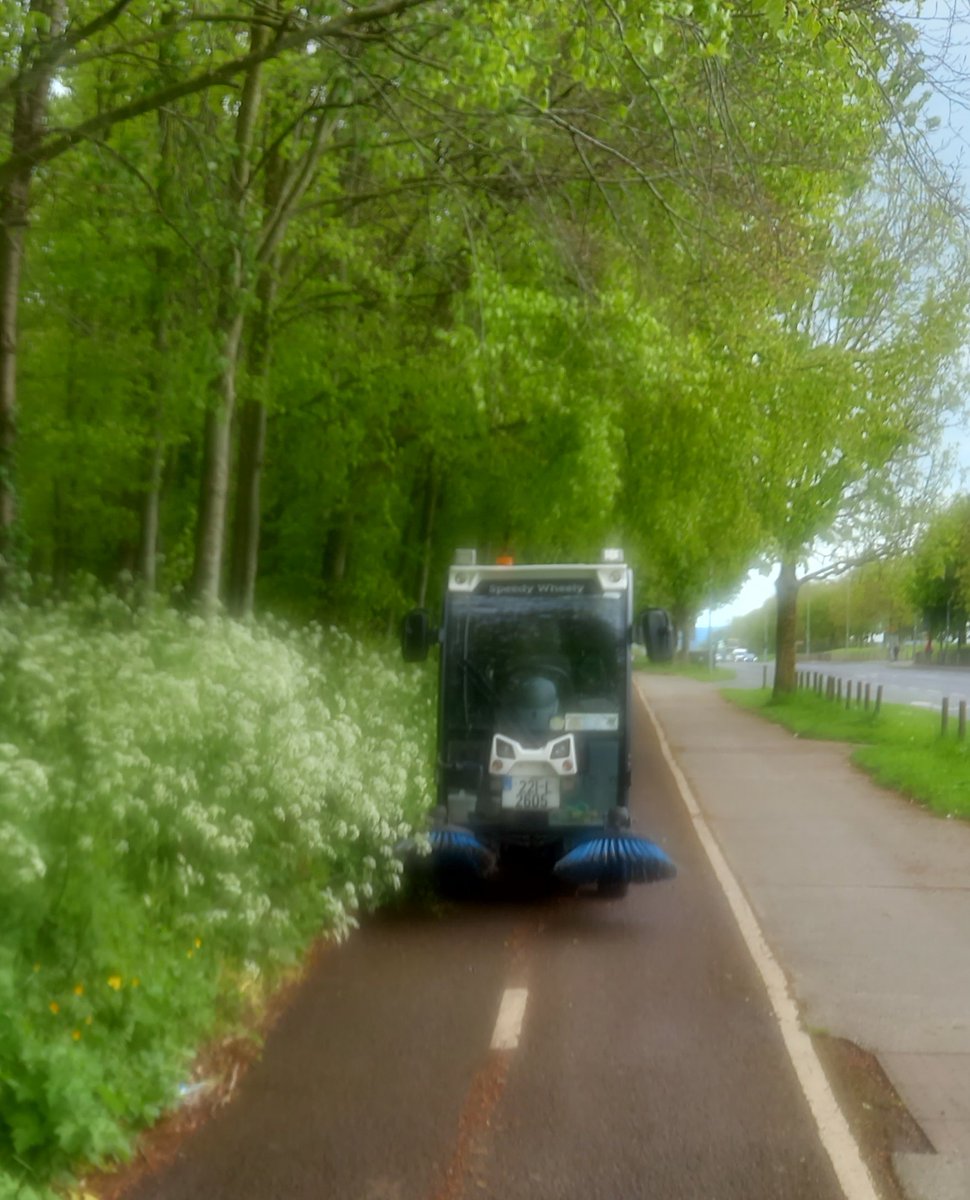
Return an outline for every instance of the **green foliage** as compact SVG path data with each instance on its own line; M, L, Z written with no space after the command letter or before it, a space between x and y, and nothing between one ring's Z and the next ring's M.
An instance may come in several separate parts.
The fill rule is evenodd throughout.
M342 935L354 924L354 913L377 903L398 886L400 868L392 849L429 806L431 698L427 676L387 667L387 650L367 647L334 629L296 632L278 623L244 625L182 617L171 611L143 613L95 592L71 604L38 610L7 608L0 613L0 901L0 1001L7 1016L0 1037L0 1174L28 1168L42 1179L79 1161L98 1162L125 1153L132 1131L169 1107L193 1049L218 1021L232 1020L242 981L273 975L296 960L319 933Z
M267 63L246 196L235 194L237 91L223 83L128 119L49 166L38 195L24 326L20 452L24 521L33 567L63 580L80 567L107 581L135 562L152 455L162 448L161 580L166 588L187 583L195 531L203 413L225 380L226 314L239 310L247 320L236 380L239 399L256 398L270 410L260 598L290 611L385 623L437 572L457 541L550 556L582 556L620 538L660 595L685 616L730 587L765 543L804 543L831 525L834 505L893 444L867 424L871 403L889 411L903 363L923 362L927 379L952 327L930 303L906 344L859 373L848 345L823 347L798 324L810 296L824 297L815 310L859 323L906 286L906 312L918 311L927 278L871 225L849 238L845 211L889 137L881 70L901 105L912 90L899 46L877 20L820 6L588 4L565 20L547 6L496 1L458 14L428 4L345 55L324 46ZM243 14L218 2L194 11L134 4L62 66L66 83L50 100L60 129L238 56L249 37ZM306 199L276 226L280 202L305 174ZM832 446L831 429L868 445L862 456ZM80 30L94 7L70 3L70 29ZM257 330L259 284L275 297ZM328 130L316 160L310 150L321 122Z

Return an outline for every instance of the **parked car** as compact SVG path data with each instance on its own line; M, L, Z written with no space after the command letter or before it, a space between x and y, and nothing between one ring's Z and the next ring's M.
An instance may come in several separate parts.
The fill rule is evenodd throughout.
M731 661L736 662L758 662L757 656L754 652L747 649L739 647L731 650Z

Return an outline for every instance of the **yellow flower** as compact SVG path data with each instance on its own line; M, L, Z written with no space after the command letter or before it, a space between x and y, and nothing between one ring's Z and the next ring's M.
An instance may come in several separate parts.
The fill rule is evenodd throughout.
M196 949L201 948L202 944L202 940L200 937L196 937L194 941L194 945Z
M71 1034L72 1039L75 1041L79 1041L81 1038L81 1031L78 1029L74 1029Z
M33 965L33 970L35 973L39 972L41 968L41 964L39 962L34 964Z
M56 1001L52 1001L49 1005L49 1008L52 1013L56 1015L60 1010L60 1006Z
M111 988L116 991L120 990L123 985L123 981L120 975L114 974L107 979L107 985Z
M83 985L79 983L74 987L73 991L74 995L79 997L84 995L84 989Z
M85 1025L91 1026L93 1022L93 1015L88 1015L85 1019Z
M191 949L187 951L187 958L191 959L192 958L194 957L194 950Z

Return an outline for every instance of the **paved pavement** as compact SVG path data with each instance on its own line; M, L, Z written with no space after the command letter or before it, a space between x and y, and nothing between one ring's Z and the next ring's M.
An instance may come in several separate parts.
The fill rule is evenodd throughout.
M935 1153L895 1155L896 1172L910 1200L968 1200L970 1196L970 825L941 819L874 785L849 762L850 747L803 740L723 701L715 687L679 678L641 675L638 679L703 812L759 920L771 948L785 968L807 1027L847 1038L874 1054L931 1144Z

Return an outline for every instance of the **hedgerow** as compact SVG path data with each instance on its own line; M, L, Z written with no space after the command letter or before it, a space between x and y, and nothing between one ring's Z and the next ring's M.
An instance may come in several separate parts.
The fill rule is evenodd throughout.
M342 937L360 909L376 904L399 885L401 867L393 852L430 804L430 696L427 675L391 665L392 652L367 646L336 629L208 620L169 611L139 612L114 596L92 595L41 610L9 605L0 611L0 1192L25 1198L78 1165L125 1155L134 1131L171 1106L197 1044L232 1018L242 985L292 965L320 932Z

